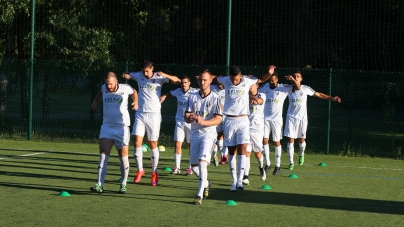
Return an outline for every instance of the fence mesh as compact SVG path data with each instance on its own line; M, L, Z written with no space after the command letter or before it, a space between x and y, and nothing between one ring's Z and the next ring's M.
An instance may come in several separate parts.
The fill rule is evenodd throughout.
M85 142L97 140L102 116L102 106L96 113L90 112L90 103L102 82L102 75L107 71L121 72L138 70L139 65L135 63L147 58L157 63L156 69L175 75L195 75L203 68L208 67L216 74L226 74L228 62L239 65L245 74L261 75L269 64L275 64L280 75L284 75L298 69L303 72L303 84L309 85L316 91L341 96L343 102L339 104L313 98L308 99L308 111L309 121L307 142L308 151L403 158L401 150L404 146L404 90L403 86L404 56L404 1L398 0L355 1L295 0L269 1L258 0L242 1L218 0L214 1L198 0L135 0L99 1L77 0L67 1L51 0L47 1L36 1L34 57L33 106L32 121L33 139L49 141L58 140ZM0 0L0 95L1 138L26 138L29 118L28 108L31 97L29 91L30 73L31 1L25 0L10 1ZM163 118L160 143L172 143L175 100L169 99L162 104ZM173 89L175 85L164 85L163 92ZM121 83L130 83L133 87L137 86L134 81L121 81ZM232 18L228 24L229 12Z

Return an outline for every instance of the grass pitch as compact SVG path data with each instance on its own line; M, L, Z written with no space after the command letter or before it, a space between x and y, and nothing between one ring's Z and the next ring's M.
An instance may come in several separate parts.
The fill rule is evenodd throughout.
M160 154L159 175L159 185L155 187L150 186L150 166L149 153L144 153L144 161L146 173L140 184L128 183L128 192L124 195L118 194L120 173L116 151L111 155L103 195L90 193L89 188L96 183L98 159L98 145L88 144L47 143L24 141L0 140L0 208L2 212L0 226L87 226L91 225L110 226L253 226L261 225L266 226L400 226L404 217L404 160L369 158L360 158L306 154L304 166L295 165L294 171L287 170L288 161L287 154L283 153L280 175L272 176L272 168L264 183L260 179L255 157L251 157L250 184L244 191L229 192L231 182L228 165L208 166L209 179L213 183L209 198L199 206L192 203L197 191L197 180L195 176L185 177L188 155L184 155L181 175L172 175L162 169L173 166L173 151L170 147ZM132 182L136 169L132 155L130 155L130 179ZM225 206L227 200L234 200L238 206ZM62 191L67 191L72 196L68 197L57 196ZM269 185L272 190L261 190L262 185ZM298 175L297 179L288 178L291 173ZM325 167L318 166L320 162L327 163ZM295 155L295 164L299 160ZM274 160L271 152L272 165Z

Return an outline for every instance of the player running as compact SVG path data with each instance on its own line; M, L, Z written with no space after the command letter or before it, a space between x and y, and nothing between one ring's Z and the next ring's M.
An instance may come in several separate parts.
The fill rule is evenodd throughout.
M153 64L150 60L146 60L141 63L141 71L128 73L123 73L123 78L130 79L137 81L139 92L139 108L136 112L132 132L134 139L134 156L138 169L133 183L139 183L145 172L143 168L143 157L142 144L143 138L146 132L148 137L148 144L151 150L150 155L151 156L152 170L151 185L155 187L158 183L158 175L157 170L159 158L159 152L157 145L160 130L161 118L161 104L159 99L161 94L162 84L170 82L174 84L179 84L180 80L178 77L169 75L162 72L153 72L154 68Z
M288 95L289 100L289 104L285 123L284 136L288 137L288 142L287 149L290 163L289 166L289 170L293 170L294 166L294 142L295 138L298 138L299 146L300 148L299 165L303 165L304 161L304 153L306 146L305 140L308 122L307 113L307 97L308 95L316 97L322 99L334 101L340 103L341 101L340 97L336 96L331 96L321 93L315 91L310 87L306 85L300 85L300 89L298 86L302 80L302 75L300 71L295 71L291 76L297 81L292 91Z
M176 122L174 135L175 147L174 159L175 161L175 166L170 174L181 174L181 167L180 167L182 152L182 146L184 139L190 148L190 136L191 124L184 122L184 113L188 103L188 99L189 95L200 90L197 88L190 87L191 83L190 79L187 75L181 78L181 87L170 91L160 97L161 104L168 97L175 97L177 100ZM192 170L190 164L187 170L186 176L192 175Z
M219 97L209 89L212 81L212 73L208 70L204 70L197 78L200 87L200 91L189 95L188 101L188 105L185 111L184 119L187 123L191 123L191 139L192 143L190 145L190 160L193 171L198 178L198 192L193 204L199 205L202 203L202 199L206 199L209 194L210 183L208 179L207 165L210 163L211 157L211 152L216 140L217 135L216 130L216 126L221 122L222 114L222 110L219 101Z

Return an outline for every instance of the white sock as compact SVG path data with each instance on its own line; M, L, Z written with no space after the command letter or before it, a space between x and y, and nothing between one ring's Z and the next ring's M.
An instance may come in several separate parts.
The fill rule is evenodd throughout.
M300 151L300 156L304 155L304 153L306 146L306 142L302 142L304 143L299 143Z
M288 143L287 147L288 157L289 155L289 160L290 164L294 164L294 159L293 161L294 157L293 158L294 154L294 143Z
M200 162L199 165L199 172L200 172L198 184L198 196L203 197L203 192L205 187L207 187L208 183L207 178L208 174L207 169L207 164L209 163L204 162Z
M175 164L176 168L180 169L181 157L183 155L179 154L175 154Z
M259 166L259 168L263 168L263 156L260 156L262 157L258 159L257 157L257 162Z
M223 146L221 150L222 157L223 156L227 156L228 154L228 150L226 146Z
M214 145L214 147L212 151L212 158L216 156L217 155L218 147L217 145Z
M235 155L229 155L228 157L228 161L230 169L230 173L232 178L232 184L235 185L236 185L237 181L237 169L236 171L237 162L234 156Z
M270 151L269 144L267 144L263 146L264 148L264 154L266 165L270 166Z
M152 166L152 172L157 172L157 170L159 159L159 152L157 147L153 149L151 149L151 154L150 154Z
M244 175L247 176L249 175L250 165L250 157L245 157L245 166Z
M196 177L198 177L198 179L200 174L199 167L200 166L191 166L192 171L195 173Z
M100 156L98 168L98 184L103 185L105 177L107 173L108 167L108 162L109 156L102 153Z
M275 163L276 167L280 167L281 159L282 148L281 145L277 147L275 147Z
M246 155L238 155L238 182L242 182L245 170L246 162Z
M128 156L123 156L125 157L119 157L120 161L121 173L121 180L123 181L120 183L126 185L128 177L130 165L129 166L129 161Z
M142 147L135 147L134 150L134 158L137 165L138 170L141 171L143 170L143 154Z
M218 149L221 153L222 156L223 154L222 152L223 148L223 140L218 140L217 143Z

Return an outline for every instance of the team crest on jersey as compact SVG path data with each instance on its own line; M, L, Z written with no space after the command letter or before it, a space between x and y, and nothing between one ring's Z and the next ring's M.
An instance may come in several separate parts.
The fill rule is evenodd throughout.
M210 105L210 102L207 102L207 107L211 106Z
M279 95L279 91L275 94L278 95Z
M207 118L205 117L209 116L209 112L205 111L203 117L203 118Z

